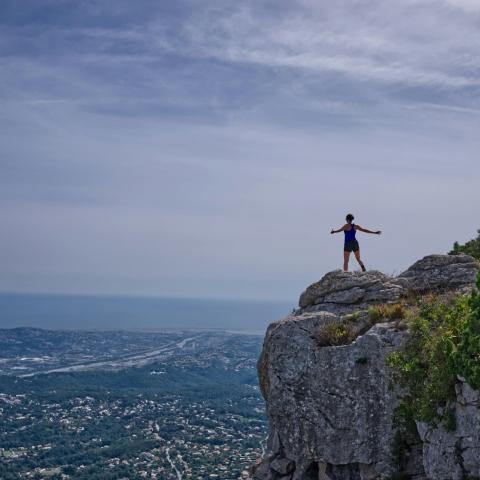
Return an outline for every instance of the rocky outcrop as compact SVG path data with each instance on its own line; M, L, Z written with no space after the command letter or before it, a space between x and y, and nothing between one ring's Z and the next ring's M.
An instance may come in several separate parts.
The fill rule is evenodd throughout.
M252 470L253 478L259 480L377 480L390 478L398 469L392 455L392 444L394 437L393 412L398 403L399 391L392 385L390 372L386 364L386 357L404 344L408 333L391 323L365 324L365 309L372 305L395 302L412 292L423 292L434 290L467 292L472 289L480 266L474 258L466 256L433 255L424 258L396 278L375 271L360 273L331 272L305 290L300 297L299 309L284 319L269 325L257 366L261 389L266 401L269 420L268 454ZM449 480L480 477L479 398L460 381L456 408L459 427L453 434L418 425L419 436L412 439L410 454L402 468L404 474L413 479ZM346 321L361 325L351 343L329 347L322 338L332 325L343 326ZM435 459L444 452L445 462L439 467ZM459 472L457 477L448 471Z
M391 277L378 271L358 272L351 273L338 270L327 273L322 279L308 287L300 296L299 306L302 311L324 311L341 314L366 308L373 304L398 301L398 299L410 292L423 292L443 290L454 290L464 293L469 292L475 283L476 276L478 271L478 261L469 255L429 255L418 261L397 277Z
M339 314L343 314L354 310L363 309L375 303L397 301L405 290L403 286L397 284L394 279L378 271L360 272L351 273L337 270L328 273L318 282L311 285L300 295L299 306L305 311L325 311Z
M396 282L405 288L415 292L423 292L453 289L462 293L469 293L474 286L476 277L478 272L478 261L474 258L468 255L460 254L462 255L432 255L425 257L414 264L397 278Z

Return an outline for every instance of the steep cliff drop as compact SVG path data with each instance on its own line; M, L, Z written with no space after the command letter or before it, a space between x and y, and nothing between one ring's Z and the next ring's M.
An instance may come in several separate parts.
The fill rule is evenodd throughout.
M250 470L252 478L259 480L372 480L395 479L463 480L480 478L480 395L459 377L453 406L456 419L456 429L452 432L441 427L417 422L417 432L405 441L408 445L400 467L393 448L396 437L395 412L401 397L401 390L393 381L387 359L391 352L401 349L409 335L408 329L396 316L394 308L389 311L389 320L372 319L372 306L393 305L426 295L430 292L469 294L475 287L475 281L480 268L478 261L467 255L430 255L417 262L398 277L390 277L377 271L362 273L345 273L339 270L328 273L318 282L308 287L300 297L299 309L284 319L269 325L257 366L261 389L266 402L269 422L268 454Z

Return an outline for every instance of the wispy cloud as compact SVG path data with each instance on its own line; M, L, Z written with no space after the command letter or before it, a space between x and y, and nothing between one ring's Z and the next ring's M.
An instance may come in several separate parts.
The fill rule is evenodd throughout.
M97 2L3 1L0 6L0 127L3 133L0 148L0 213L4 227L0 242L0 289L33 289L107 292L137 291L137 280L142 278L142 293L208 294L212 296L292 296L323 271L337 266L338 245L325 232L342 219L346 210L355 210L361 222L385 229L385 244L363 241L368 264L388 271L400 269L422 254L447 250L452 240L466 238L479 226L470 224L478 204L478 134L480 46L480 12L474 0L371 0L320 2L316 0L208 1L105 0ZM417 234L414 244L398 231ZM221 278L235 278L227 287Z
M276 81L270 85L275 91L293 75L316 75L319 80L326 75L341 75L346 86L371 84L370 96L378 84L397 89L425 88L436 91L443 98L452 90L464 92L458 102L476 101L479 84L478 78L480 37L476 16L466 9L474 9L476 2L460 1L421 0L404 2L369 0L357 2L340 1L333 4L314 2L278 3L276 11L269 10L273 5L260 2L211 2L196 8L194 3L184 9L156 12L129 20L130 7L115 16L116 22L102 21L77 6L78 14L84 15L86 25L72 20L72 16L60 11L58 21L32 21L19 27L8 26L2 48L8 55L3 61L5 66L19 58L28 59L36 70L49 68L59 83L63 77L54 70L62 67L74 92L79 77L98 88L98 81L113 92L122 93L122 87L137 97L153 93L185 100L183 92L161 92L161 84L171 83L169 77L172 69L184 87L192 88L193 81L187 86L187 75L195 76L205 91L204 99L208 101L215 95L218 101L226 91L209 91L210 77L201 73L205 67L217 70L218 77L229 83L236 74L248 72L249 65L269 69L264 75L273 75ZM224 69L214 62L225 62ZM455 102L452 94L448 101ZM117 76L121 70L123 78Z

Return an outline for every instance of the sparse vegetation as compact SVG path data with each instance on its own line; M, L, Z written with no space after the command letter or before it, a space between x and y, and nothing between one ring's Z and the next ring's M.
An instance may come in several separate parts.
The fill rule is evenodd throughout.
M388 321L399 321L405 318L407 309L405 303L399 301L398 303L377 305L371 307L367 311L358 311L344 317L340 320L330 320L326 322L318 328L315 337L320 346L336 346L350 344L359 336L363 334L377 323Z
M470 255L480 260L480 228L477 232L477 237L469 241L462 245L457 242L454 243L453 248L449 253L450 255L454 255L458 254L463 253Z
M360 311L355 311L357 312L352 313L349 317L351 321L355 321L359 320L361 316Z
M385 321L399 320L405 318L406 312L406 305L402 302L397 302L399 303L377 305L370 307L368 311L369 317L369 321L373 324Z
M389 363L393 370L395 379L407 391L397 413L404 426L416 420L432 424L442 423L445 428L451 431L455 429L455 417L449 407L455 398L455 386L457 375L462 377L475 389L480 389L480 295L474 291L470 297L460 296L453 298L449 297L429 296L422 300L418 306L412 309L407 318L410 336L404 349L390 354ZM480 274L476 283L480 289Z
M395 412L394 421L396 432L392 444L392 457L401 473L407 458L406 454L419 439L415 421L421 421L433 425L441 424L448 431L456 431L456 417L453 403L456 397L455 386L459 376L475 389L480 389L480 294L474 291L470 297L461 296L450 293L432 294L422 297L413 291L403 298L409 309L404 310L403 320L396 323L409 329L410 336L404 349L391 354L388 360L394 372L394 378L406 393ZM477 238L462 245L455 241L451 255L466 253L480 260L480 229ZM379 308L370 312L375 321L383 312ZM402 480L409 477L400 473L389 480ZM477 278L477 287L480 291L480 274Z
M358 335L353 325L352 321L346 318L341 321L332 320L325 323L319 328L317 329L315 337L319 345L323 347L326 346L336 346L350 344Z

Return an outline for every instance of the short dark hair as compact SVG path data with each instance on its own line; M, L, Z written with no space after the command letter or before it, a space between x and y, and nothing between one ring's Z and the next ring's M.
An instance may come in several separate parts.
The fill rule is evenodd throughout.
M346 215L346 218L347 222L353 221L354 219L354 215L350 213Z

